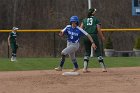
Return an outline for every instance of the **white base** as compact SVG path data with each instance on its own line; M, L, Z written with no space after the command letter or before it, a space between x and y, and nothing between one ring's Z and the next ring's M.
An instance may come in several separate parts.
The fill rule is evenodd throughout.
M69 76L73 76L80 75L80 73L78 72L66 72L62 73L62 75Z

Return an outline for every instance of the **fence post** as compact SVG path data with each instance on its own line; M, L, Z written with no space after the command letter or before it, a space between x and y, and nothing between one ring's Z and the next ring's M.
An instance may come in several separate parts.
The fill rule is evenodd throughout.
M8 54L8 55L7 55L9 59L9 47L8 43L7 42L8 48L7 46L8 50L7 48Z
M54 41L54 48L53 53L54 51L53 56L56 57L56 44L55 40L56 42L55 32L53 33Z
M104 56L105 56L104 53L104 47L102 39L101 42L101 55Z

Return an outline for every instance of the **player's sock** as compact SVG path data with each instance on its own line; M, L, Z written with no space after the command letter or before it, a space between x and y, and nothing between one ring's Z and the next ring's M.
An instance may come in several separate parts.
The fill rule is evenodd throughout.
M102 68L106 68L106 67L103 61L99 61L100 64Z
M103 69L106 69L106 67L103 60L102 56L100 56L99 55L98 60L100 64Z
M77 60L75 59L72 60L72 61L74 65L74 68L78 68Z
M16 53L13 53L13 61L16 61Z
M12 57L14 57L14 53L12 53Z
M90 57L86 56L84 58L84 69L87 69L88 68L89 58Z
M88 60L84 60L84 69L87 69L88 67L88 63L89 61Z
M60 63L60 67L62 68L64 64L65 60L65 55L62 55L62 57Z

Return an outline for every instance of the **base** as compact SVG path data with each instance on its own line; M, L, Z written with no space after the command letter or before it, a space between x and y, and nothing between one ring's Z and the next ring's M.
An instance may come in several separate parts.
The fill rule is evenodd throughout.
M76 76L81 74L78 72L65 72L63 73L62 74L62 75L69 76Z

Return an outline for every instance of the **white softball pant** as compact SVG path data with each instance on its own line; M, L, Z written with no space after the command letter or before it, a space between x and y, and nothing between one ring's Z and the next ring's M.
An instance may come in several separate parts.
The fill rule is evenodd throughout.
M62 50L61 54L63 55L67 55L67 53L72 60L75 59L76 59L75 54L75 53L79 48L79 42L77 43L67 42L67 47L66 48Z

